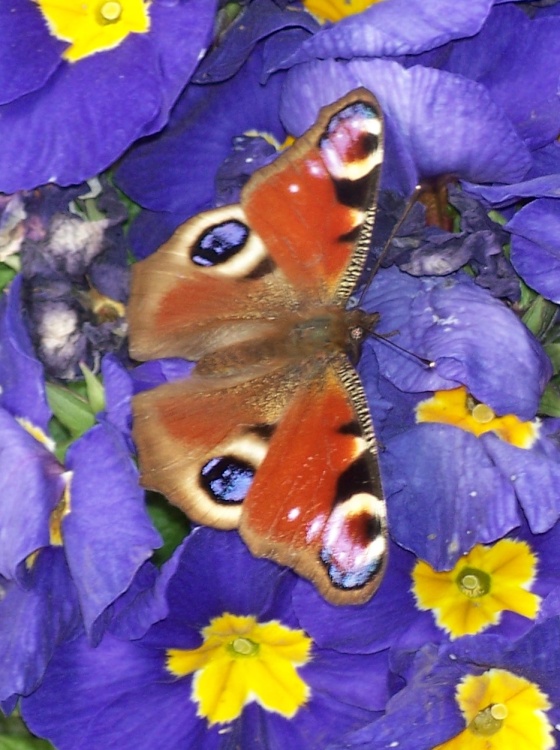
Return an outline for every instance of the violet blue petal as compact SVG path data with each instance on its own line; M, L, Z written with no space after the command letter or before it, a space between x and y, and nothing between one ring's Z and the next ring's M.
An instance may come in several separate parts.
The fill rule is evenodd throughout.
M558 42L560 31L560 18L554 17L543 19L531 18L519 8L510 3L500 8L494 8L481 30L471 38L462 40L451 46L450 55L445 67L452 72L474 79L485 86L493 99L507 114L526 144L533 150L555 140L560 126L560 100L558 96L558 69L560 65L560 46Z
M49 544L49 521L51 513L62 497L64 486L62 475L63 469L48 449L33 437L6 411L0 408L0 511L0 576L22 582L27 578L22 563L31 553Z
M188 377L194 368L195 363L179 358L166 358L143 363L134 369L131 374L133 385L133 392L135 396L138 393L155 387L165 383Z
M551 375L551 365L541 346L529 331L507 307L475 284L466 274L443 278L413 278L393 268L378 272L365 300L365 307L370 311L379 311L382 317L377 332L388 334L396 330L395 343L407 350L437 363L435 371L403 355L398 359L387 345L376 345L382 374L403 391L427 391L464 384L477 399L488 404L500 415L512 413L525 420L534 418L542 392Z
M158 631L152 634L153 638L161 638L163 643L172 634L176 639L175 648L192 648L192 636L187 631L188 626L200 631L212 618L229 611L241 615L253 615L264 620L273 618L267 616L274 605L277 589L282 587L284 577L296 579L289 571L266 559L255 560L237 533L221 531L201 527L196 529L186 538L177 554L181 556L181 560L171 581L168 592L169 615ZM185 597L185 591L189 591L189 596ZM186 645L181 645L186 638Z
M222 82L236 74L250 56L258 42L272 36L276 36L277 32L297 27L305 32L306 39L320 27L317 21L305 11L296 6L289 9L282 9L272 0L259 0L259 2L249 4L228 29L223 39L202 61L193 77L191 82L204 84ZM287 44L288 38L283 34L281 38L285 56L293 46Z
M397 747L401 750L432 750L437 745L449 739L460 732L464 727L464 721L454 697L457 682L463 677L467 669L448 660L440 665L436 648L432 646L426 646L418 653L414 662L409 684L388 702L385 714L382 718L346 737L344 742L333 748L363 748L363 750L388 750Z
M451 40L475 34L484 22L492 6L491 0L476 0L465 5L456 3L451 0L433 0L428 4L419 0L392 0L392 2L375 4L361 13L347 17L332 26L320 31L302 45L300 49L285 60L283 68L315 59L339 58L345 59L376 56L396 56L419 53L442 45Z
M259 82L262 69L262 50L260 46L243 67L239 74L225 83L209 87L193 85L186 89L178 101L165 131L158 137L148 139L133 147L124 158L116 172L117 183L131 199L148 209L177 213L177 224L202 210L213 206L215 193L214 179L216 171L230 151L233 138L249 130L256 130L271 134L281 142L285 136L277 112L282 76L274 76L264 88ZM139 258L146 255L135 248Z
M131 375L115 355L106 355L103 359L101 366L105 396L105 417L113 426L117 428L126 439L130 436L131 424L131 402L133 390L133 384Z
M154 2L149 9L153 27L148 34L131 34L116 48L91 55L72 64L65 62L59 66L43 87L0 108L0 190L9 193L50 182L67 185L90 178L113 163L135 139L158 130L166 123L171 106L196 65L199 54L208 42L216 4L209 0L192 0L167 6L166 2ZM84 149L82 136L86 125L89 147Z
M46 397L43 367L36 358L32 347L30 337L23 320L23 305L21 299L22 276L17 276L13 281L8 292L3 295L0 301L0 404L15 416L24 417L31 423L46 433L51 414Z
M174 574L180 558L175 555L170 558L163 567L161 572L149 561L142 565L129 587L107 610L108 630L114 635L124 640L135 640L144 636L149 628L155 623L165 618L168 613L168 607L166 594L170 579Z
M108 634L97 648L92 648L83 636L57 649L43 681L37 690L22 701L21 707L26 723L33 732L54 742L60 750L89 750L92 745L88 743L87 728L100 710L115 700L125 691L134 687L147 686L153 679L154 671L158 672L159 655L128 642L124 642ZM74 679L69 679L69 674L76 675ZM79 678L79 691L76 682L76 677Z
M51 36L37 4L32 2L20 2L15 4L3 3L0 7L0 106L17 98L40 88L48 79L61 62L61 55L67 44Z
M37 687L57 646L77 635L81 628L81 619L75 590L61 548L43 548L36 557L31 571L29 588L23 589L16 583L0 579L0 658L3 666L0 672L0 700L5 700L14 694L28 695Z
M70 446L67 456L67 467L73 472L70 487L70 511L62 520L62 530L68 563L77 588L86 631L94 642L100 637L100 628L95 628L96 621L107 607L128 588L139 568L161 544L161 539L153 527L144 504L144 494L138 483L138 474L122 436L108 425L97 425Z
M558 239L560 231L560 200L542 198L532 202L520 209L506 225L506 229L512 233L511 248L511 261L517 272L530 287L548 299L560 304L560 250L558 246Z
M525 516L533 533L538 534L546 531L554 525L560 516L560 499L558 495L558 487L560 483L560 451L555 442L546 439L540 440L530 449L519 448L501 440L496 435L488 434L480 437L488 454L507 480L511 482Z
M548 175L536 177L509 185L476 185L467 181L461 184L468 193L485 201L492 206L499 207L507 206L517 202L521 198L560 198L560 174L555 173Z
M506 478L489 457L482 442L472 434L450 425L425 423L388 440L385 445L385 463L394 462L392 470L404 483L404 489L388 498L389 524L393 538L401 545L427 561L436 569L450 569L460 556L470 550L475 544L491 542L501 537L521 523L510 478Z
M381 651L391 646L418 615L410 591L411 571L415 558L411 553L392 543L389 550L389 563L380 587L370 601L360 606L335 606L326 602L311 583L303 579L299 579L294 589L293 600L295 613L304 630L310 634L318 647L342 653L362 654Z

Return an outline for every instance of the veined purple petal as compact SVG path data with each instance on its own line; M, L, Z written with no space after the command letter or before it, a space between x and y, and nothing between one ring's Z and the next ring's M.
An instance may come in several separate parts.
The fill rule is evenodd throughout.
M46 398L43 367L35 357L30 338L22 318L23 306L21 299L21 288L22 280L19 276L14 279L8 292L4 294L0 300L0 404L15 416L24 417L46 434L51 413Z
M28 588L22 588L16 582L0 581L0 657L3 666L0 672L0 700L4 701L13 694L28 695L37 687L57 646L77 635L81 627L81 619L75 590L61 549L50 547L40 551L33 564Z
M70 447L67 456L67 467L73 472L70 487L70 512L63 518L62 529L67 559L78 593L86 630L94 642L100 635L100 627L94 627L104 610L128 588L138 570L161 543L159 535L152 526L144 504L144 494L138 483L138 475L123 438L110 425L98 425L90 430Z
M385 462L390 477L394 473L404 484L404 489L389 497L388 504L390 530L395 540L437 569L451 568L459 557L478 543L486 543L498 539L520 524L515 495L511 483L489 458L483 444L474 435L452 426L441 424L421 424L407 432L387 440Z
M0 408L0 521L0 576L21 581L26 579L23 561L33 552L48 545L50 540L49 527L50 515L61 498L64 487L62 476L63 469L47 448L30 435L6 410Z
M315 59L396 56L418 53L438 47L451 40L475 34L483 24L492 6L491 0L476 0L467 4L456 3L451 0L432 0L428 3L417 0L391 0L391 2L381 2L360 13L341 20L333 26L320 31L284 61L283 68Z
M68 44L51 36L37 4L25 0L15 3L1 3L0 8L0 106L43 86L48 79L61 63L61 54Z
M500 415L513 413L526 420L534 418L542 391L551 375L550 363L536 339L511 311L465 275L441 278L414 278L391 267L378 273L366 297L365 306L370 311L379 311L381 318L377 333L400 332L394 343L437 364L437 368L429 368L412 358L391 350L390 344L376 344L381 373L403 391L424 391L444 389L462 384L478 399L490 405Z
M560 248L557 241L560 236L560 200L550 198L543 198L534 201L517 211L505 227L512 233L511 250L511 261L517 272L531 288L556 303L560 303Z

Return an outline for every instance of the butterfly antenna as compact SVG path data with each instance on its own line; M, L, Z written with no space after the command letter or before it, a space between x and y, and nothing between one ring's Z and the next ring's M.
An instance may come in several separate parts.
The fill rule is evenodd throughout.
M364 297L380 267L395 237L404 223L412 208L416 202L423 189L422 185L416 185L408 200L406 205L399 219L393 228L373 267L369 273L367 280L363 287L359 297L356 303L353 307L360 307Z
M437 363L435 361L424 358L411 351L406 349L391 341L390 337L398 333L398 331L394 331L387 334L379 334L375 332L371 332L371 335L378 340L392 347L410 358L419 362L428 369L434 369Z

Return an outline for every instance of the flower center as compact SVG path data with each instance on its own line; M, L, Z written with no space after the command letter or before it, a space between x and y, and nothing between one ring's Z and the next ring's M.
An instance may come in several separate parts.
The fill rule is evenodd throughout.
M234 655L243 656L255 656L259 650L259 644L247 638L240 637L235 639L232 643L228 645Z
M488 432L493 432L502 440L520 448L530 449L538 437L539 425L538 419L532 422L524 422L512 414L497 416L490 406L479 402L470 395L463 386L449 391L439 391L434 393L433 397L419 403L416 408L416 422L436 422L452 425L471 433L478 437Z
M502 703L499 703L490 705L478 712L467 728L474 734L484 736L490 736L496 733L501 729L508 714L508 710L506 705Z
M110 23L115 23L121 18L122 12L122 7L120 3L113 0L109 0L101 5L99 9L99 13L101 18L101 22Z
M203 643L199 648L190 650L172 649L167 650L166 669L175 676L181 678L193 673L192 698L198 707L197 713L211 724L230 722L240 716L245 705L254 700L267 710L291 718L309 699L310 689L295 669L309 662L312 641L303 631L291 629L275 621L260 623L253 617L225 613L213 619L201 632Z
M484 596L489 593L491 585L491 577L485 572L481 570L466 566L459 574L456 580L460 590L464 595L470 598L475 598Z

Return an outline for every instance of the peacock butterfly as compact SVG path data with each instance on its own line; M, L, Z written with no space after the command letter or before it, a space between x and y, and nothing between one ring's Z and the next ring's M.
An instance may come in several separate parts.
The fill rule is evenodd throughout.
M312 581L325 598L334 604L353 604L367 601L380 584L387 552L386 512L376 453L376 440L363 389L352 363L357 362L364 337L374 329L379 316L346 306L364 267L373 227L383 150L383 121L380 107L371 92L359 88L321 111L315 124L272 164L256 172L243 188L240 203L205 212L184 223L153 256L134 265L129 313L131 355L139 360L179 356L197 362L190 377L137 395L134 400L134 436L139 452L142 484L165 495L195 522L223 529L237 528L252 552L289 566Z

